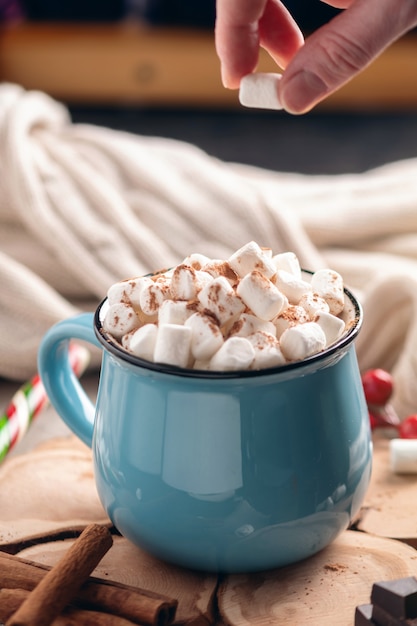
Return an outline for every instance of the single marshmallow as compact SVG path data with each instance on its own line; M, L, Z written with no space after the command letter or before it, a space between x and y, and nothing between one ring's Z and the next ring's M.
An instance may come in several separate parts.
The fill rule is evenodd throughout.
M264 253L261 247L255 242L251 241L232 254L228 261L233 270L242 278L252 271L256 270L263 274L266 278L270 278L275 274L276 270L275 266L271 259L266 255Z
M245 337L231 337L226 340L218 351L214 355L210 361L208 369L216 371L235 371L248 369L251 365L255 357L255 351L251 343Z
M130 280L124 280L111 285L107 292L107 296L109 304L110 305L116 304L121 302L130 303L129 297L132 287Z
M289 273L294 275L297 279L301 280L302 276L300 264L297 256L292 252L284 252L273 256L272 260L277 270L284 270Z
M274 277L274 282L277 287L288 299L291 304L298 304L302 296L308 293L312 290L311 284L308 282L298 278L293 274L284 270L278 270Z
M129 305L123 302L110 305L103 321L103 329L117 339L119 339L125 334L140 326L140 322L134 309Z
M158 330L157 326L154 324L146 324L132 333L130 335L128 346L129 351L134 354L134 355L149 361L153 361L156 341Z
M207 361L219 350L223 343L223 336L217 324L208 316L197 312L190 316L185 322L185 326L190 328L192 332L191 347L191 352L194 358L199 361Z
M273 323L275 324L276 334L277 337L280 337L285 330L290 327L298 324L302 324L311 321L307 313L304 308L298 305L289 305L275 318Z
M184 368L188 367L189 363L192 333L191 329L183 325L169 324L164 324L158 328L153 359L156 363L162 363L176 366Z
M177 300L179 301L167 300L169 299L163 301L158 311L158 325L169 324L184 324L187 319L192 315L194 311L187 301Z
M225 277L233 287L238 283L239 279L237 274L228 261L217 260L213 260L207 264L202 268L203 271L208 273L215 278L221 276Z
M220 326L222 326L232 319L240 315L243 311L245 306L225 277L221 276L213 279L211 283L205 286L198 294L198 298L202 305L206 309L214 315L218 321Z
M315 322L321 327L325 334L326 338L326 346L330 345L339 339L342 335L345 329L345 324L343 320L325 311L321 311L316 315Z
M242 313L238 320L235 321L229 332L229 336L241 336L246 337L258 331L263 331L275 336L276 334L276 328L273 322L261 320L254 315L246 313Z
M146 284L151 284L152 280L151 277L142 277L121 281L112 285L109 289L107 293L108 300L110 305L122 302L139 306L139 300L142 289Z
M286 359L290 361L295 361L304 359L323 350L326 345L326 337L321 327L316 322L309 322L299 325L293 326L284 331L280 338L280 347Z
M311 321L315 321L316 315L322 312L329 313L330 309L328 304L322 297L315 293L311 291L303 295L299 301L298 305L302 306L308 315Z
M286 361L275 336L262 331L259 331L247 337L247 338L253 346L255 351L255 357L250 368L255 370L278 366L284 364Z
M199 289L199 286L196 274L196 270L192 267L187 265L181 264L174 269L171 280L171 295L174 300L193 300L196 296Z
M187 265L192 267L196 270L200 270L206 265L210 262L210 258L202 254L196 253L192 253L183 260L182 264Z
M276 317L283 309L286 305L287 301L285 297L270 280L257 270L254 270L244 276L237 287L236 291L246 305L256 316L265 321L269 321Z
M311 279L311 284L313 291L326 300L329 306L330 311L333 315L337 315L341 313L344 307L344 289L343 280L340 274L333 270L329 269L321 269L314 273Z
M139 300L140 307L145 315L152 316L157 314L160 306L162 305L163 301L170 297L170 291L169 282L165 281L155 281L151 280L151 282L146 284L141 290Z
M256 108L279 110L283 108L278 95L278 84L281 78L281 74L271 73L265 73L259 72L246 75L240 81L239 100L242 105L247 107Z
M403 474L417 474L417 439L408 439L394 438L389 441L390 449L390 461L391 469L394 473Z

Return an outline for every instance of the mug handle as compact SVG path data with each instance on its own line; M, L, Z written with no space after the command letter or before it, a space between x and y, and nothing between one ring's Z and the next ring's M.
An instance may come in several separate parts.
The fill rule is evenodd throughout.
M94 313L83 313L57 323L48 330L41 341L38 353L38 371L49 400L56 411L73 432L86 444L91 448L93 434L95 410L95 406L87 395L73 371L69 357L69 343L71 339L79 339L100 347L93 328Z

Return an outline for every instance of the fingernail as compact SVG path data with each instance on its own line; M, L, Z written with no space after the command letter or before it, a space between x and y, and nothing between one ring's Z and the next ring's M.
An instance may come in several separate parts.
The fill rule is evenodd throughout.
M281 102L285 110L290 113L303 113L309 110L319 101L324 97L329 90L325 83L315 74L307 70L302 70L289 79L282 81L279 90L279 94Z
M222 65L221 70L221 80L224 87L228 89L231 88L231 82L227 71Z

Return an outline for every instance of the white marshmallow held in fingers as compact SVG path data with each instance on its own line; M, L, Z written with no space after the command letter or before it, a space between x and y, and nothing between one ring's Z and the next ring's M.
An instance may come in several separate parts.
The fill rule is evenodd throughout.
M292 252L284 252L273 256L272 260L277 270L283 270L292 274L298 279L302 279L301 267L297 256Z
M246 337L258 331L263 331L276 336L276 328L273 322L261 320L257 317L248 313L242 313L238 320L235 321L229 332L229 336L241 336Z
M172 365L184 368L188 367L190 358L190 351L192 335L191 329L183 325L169 324L164 324L158 328L154 353L154 362Z
M107 332L111 334L114 338L119 339L125 334L140 326L140 321L133 307L123 302L119 302L110 306L103 321L103 329Z
M245 107L266 109L279 110L283 108L278 95L278 84L281 78L281 74L273 73L265 73L259 72L246 75L242 78L240 83L239 98L240 103Z
M417 439L410 439L394 438L390 440L390 461L391 469L394 473L401 474L417 474Z
M286 359L290 361L296 361L304 359L323 350L326 345L326 336L320 325L314 322L306 322L308 323L293 326L284 331L280 338L280 347Z
M322 311L316 315L315 322L320 325L325 334L326 338L326 346L328 346L336 341L340 338L343 333L345 329L345 324L343 320L335 316L328 312Z
M269 321L274 318L287 306L288 302L286 298L271 281L258 271L254 270L241 279L236 291L245 304L256 316L265 321Z
M149 361L153 361L156 341L158 330L157 326L154 324L145 324L130 335L128 346L129 351L134 355Z
M223 343L223 336L217 324L208 316L198 312L190 316L185 322L185 326L190 328L192 332L191 347L191 352L194 358L199 361L207 361L219 350Z
M252 345L248 339L243 337L231 337L226 340L218 351L213 356L209 363L209 369L215 371L232 371L247 370L251 365L255 357L255 351Z
M228 263L236 273L242 278L249 273L256 270L263 274L265 277L270 278L275 274L276 270L275 265L269 257L256 242L252 241L242 247L229 257Z
M279 346L279 343L275 336L262 331L259 331L247 337L253 346L255 351L255 357L250 368L255 370L278 366L284 364L286 361L284 356Z
M333 315L337 315L341 313L344 307L344 287L343 280L340 274L333 270L329 269L321 269L314 273L311 279L311 284L312 290L324 299L325 299L329 306L330 311Z
M301 279L299 279L293 274L284 270L278 270L273 279L275 284L280 291L287 297L290 304L298 304L302 296L312 291L312 288L310 283Z
M234 290L225 277L221 276L214 279L208 284L198 293L198 299L205 308L215 316L221 327L231 319L240 315L246 307L241 299L237 296Z

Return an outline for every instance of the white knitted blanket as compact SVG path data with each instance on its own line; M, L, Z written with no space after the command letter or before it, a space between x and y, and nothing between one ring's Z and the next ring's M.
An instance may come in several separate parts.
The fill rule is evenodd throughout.
M52 323L85 309L93 310L114 281L179 263L191 251L222 259L250 239L278 251L295 251L304 267L315 269L324 265L339 271L364 305L365 322L356 345L361 368L382 367L393 371L396 385L394 404L401 416L417 411L417 159L393 163L359 175L313 176L280 173L252 167L221 162L188 143L154 137L150 138L88 125L73 124L66 108L43 93L24 90L16 85L2 84L0 94L0 376L18 381L35 374L36 354L41 336Z

